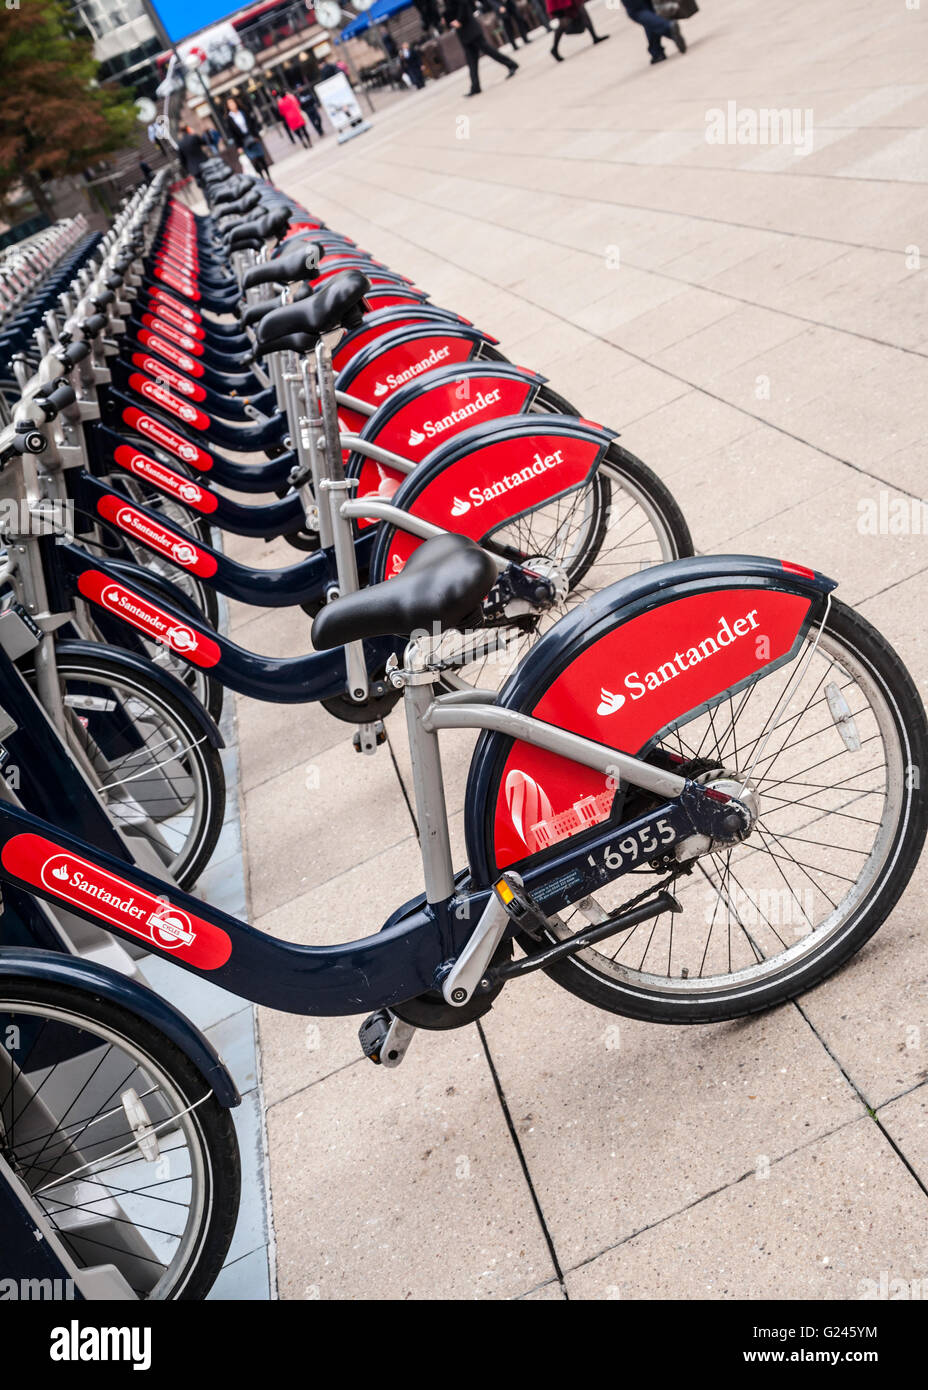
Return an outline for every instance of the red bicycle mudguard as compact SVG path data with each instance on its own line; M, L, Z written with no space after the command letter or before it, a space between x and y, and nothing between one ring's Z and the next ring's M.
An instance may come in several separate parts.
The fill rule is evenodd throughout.
M402 328L419 323L449 322L474 327L469 321L454 313L426 303L420 298L398 298L388 293L388 302L384 302L381 291L372 291L364 300L371 306L358 327L347 333L333 351L333 369L339 374L359 352L370 343ZM488 337L488 342L496 342Z
M546 378L512 364L473 362L461 367L430 372L396 392L368 420L362 432L362 438L418 464L447 440L485 421L529 412ZM346 459L347 475L360 478L357 495L390 500L402 484L406 474L354 453ZM359 523L359 530L376 523L362 519Z
M662 565L610 586L563 618L536 644L499 696L499 703L609 747L641 756L657 738L751 682L758 673L792 659L811 624L819 618L834 583L818 573L778 561L753 557L690 557ZM612 811L618 783L586 766L496 733L482 734L472 760L466 800L470 807L485 807L485 815L469 814L466 830L469 864L478 882L492 881L498 872L606 821Z
M491 340L477 329L464 323L424 322L404 327L378 338L356 353L335 380L336 389L375 406L382 404L394 391L435 368L451 366L478 359L499 360L502 355L493 346ZM360 433L368 417L340 405L339 418L344 432Z
M427 521L480 542L516 518L585 485L596 471L615 433L576 417L538 414L510 416L470 428L433 451L404 481L391 500L394 505ZM399 573L421 540L390 525L381 525L371 563L370 582L374 583Z

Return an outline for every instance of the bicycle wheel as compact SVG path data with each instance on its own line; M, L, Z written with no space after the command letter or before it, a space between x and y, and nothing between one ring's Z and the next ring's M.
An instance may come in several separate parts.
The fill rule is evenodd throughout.
M723 1021L771 1007L812 988L849 959L882 924L904 890L924 845L928 806L918 794L916 770L925 766L928 738L924 708L909 674L891 647L860 615L833 599L824 627L813 629L787 665L763 670L752 684L668 730L646 756L705 783L744 784L755 809L752 833L737 846L701 854L690 866L656 861L582 900L552 921L551 939L559 939L615 913L624 900L667 882L684 911L664 914L551 967L548 972L560 985L602 1009L650 1021L676 1023ZM640 797L622 809L625 823L644 807ZM540 944L525 937L523 944L531 954Z
M225 779L219 752L208 740L204 727L165 682L127 669L102 653L80 654L63 649L56 663L69 726L69 738L95 772L99 791L115 824L129 837L146 841L180 887L191 887L209 861L221 831L225 805Z
M216 1100L207 1079L165 1035L140 1018L87 990L34 978L11 978L0 985L0 1152L43 1210L78 1269L112 1265L138 1299L151 1300L202 1299L220 1270L231 1241L240 1199L240 1159L231 1113Z

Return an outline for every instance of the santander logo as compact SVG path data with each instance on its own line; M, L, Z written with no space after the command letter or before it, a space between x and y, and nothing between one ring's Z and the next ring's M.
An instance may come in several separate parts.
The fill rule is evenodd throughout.
M469 503L455 497L451 509L451 514L457 516L463 515L472 506L479 507L549 471L557 468L563 461L563 449L559 449L545 456L536 451L532 463L513 474L506 474L484 487L474 486L468 492Z
M83 594L119 616L160 644L184 656L200 666L213 666L220 660L220 650L212 640L202 636L190 627L174 619L120 584L109 582L101 575L89 571L80 576L78 587Z
M626 698L623 694L611 692L602 687L600 694L601 698L596 712L600 716L608 716L615 713L623 707Z
M169 410L187 423L197 423L199 413L194 407L174 396L166 387L155 381L144 379L136 383L136 388L142 395Z
M127 532L138 536L156 548L170 555L176 562L185 567L190 568L197 562L198 552L189 542L173 539L169 533L155 526L134 509L126 507L118 511L115 518L118 525Z
M625 693L601 689L596 715L607 718L621 710L628 699L637 702L696 666L715 657L725 649L742 640L758 629L758 609L752 609L734 620L720 615L715 631L694 642L684 650L678 650L651 669L642 673L637 669L627 673L622 682Z
M149 895L140 900L130 888L127 897L112 889L119 881L97 869L87 861L68 862L66 856L58 854L48 858L42 870L43 881L51 877L59 884L67 884L73 892L68 897L78 896L95 902L131 919L141 929L139 934L147 934L160 945L172 950L182 945L190 946L197 938L189 916L163 901L154 912L150 910Z
M478 415L499 401L501 397L501 390L497 388L489 391L478 391L474 398L463 405L452 409L444 416L436 420L428 419L421 422L421 433L413 428L409 440L410 445L420 445L426 438L433 439L441 435L454 427Z
M66 902L91 919L139 938L147 946L166 950L193 967L206 970L218 969L230 959L231 939L222 928L170 902L166 896L149 890L33 832L13 836L3 847L0 857L7 873L51 897Z
M195 445L183 439L154 419L143 414L134 415L127 412L123 415L127 422L186 462L195 463L202 468L212 467L212 460Z
M114 451L114 460L122 467L136 475L144 478L169 495L174 496L193 508L205 512L216 510L217 505L215 497L191 481L155 460L121 445Z
M377 381L373 388L373 395L378 398L404 384L423 372L438 365L450 356L450 347L445 346L432 350L424 357L401 372L386 374L384 381Z

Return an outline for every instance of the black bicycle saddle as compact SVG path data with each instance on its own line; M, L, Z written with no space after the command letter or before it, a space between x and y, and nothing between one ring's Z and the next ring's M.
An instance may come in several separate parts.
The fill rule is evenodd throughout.
M297 302L276 309L261 320L256 335L261 352L278 351L282 346L293 347L293 341L281 342L294 336L310 338L310 346L324 333L343 327L352 327L362 319L364 295L370 290L370 282L364 274L356 270L348 270L328 280L310 296Z
M318 263L323 254L323 248L316 243L303 242L301 246L269 261L249 268L245 273L242 280L243 289L247 290L262 284L275 284L279 285L292 284L317 278L318 274Z
M493 558L467 537L450 533L427 540L414 552L398 576L337 599L326 605L314 618L311 639L316 650L330 649L355 640L395 634L404 636L422 628L431 631L436 623L441 630L480 626L479 605L498 579L498 570Z

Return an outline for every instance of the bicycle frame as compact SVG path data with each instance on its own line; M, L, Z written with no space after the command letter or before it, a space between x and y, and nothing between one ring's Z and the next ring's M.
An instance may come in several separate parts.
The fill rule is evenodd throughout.
M164 881L101 852L16 807L0 805L0 878L74 912L252 1002L287 1012L322 1016L357 1013L398 1003L436 989L497 901L492 884L471 884L466 874L455 876L451 862L437 733L443 727L493 728L643 788L664 799L656 809L621 827L611 822L524 873L525 888L551 912L576 899L579 885L601 886L635 867L624 860L616 870L604 867L603 853L618 835L655 835L667 851L690 835L718 830L718 817L732 806L709 797L703 788L672 773L492 703L484 692L435 696L431 685L411 684L405 689L418 822L422 828L426 892L398 909L375 935L339 946L304 946L278 940L180 890L165 890Z

